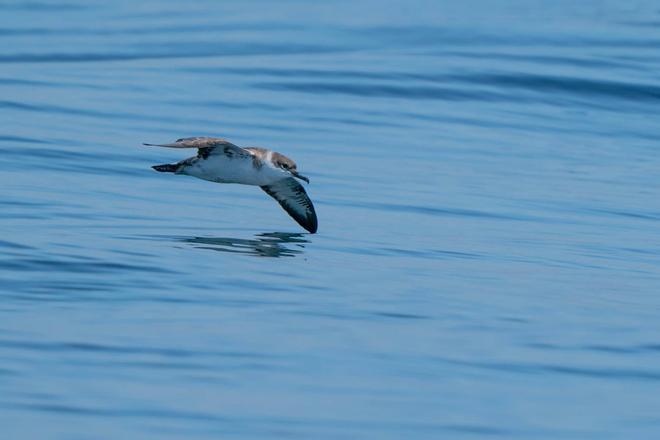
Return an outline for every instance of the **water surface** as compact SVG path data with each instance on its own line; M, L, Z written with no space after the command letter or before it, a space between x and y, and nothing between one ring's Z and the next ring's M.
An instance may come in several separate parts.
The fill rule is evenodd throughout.
M99 439L444 438L655 439L660 431L659 202L660 7L653 1L562 1L450 2L412 1L264 2L90 1L3 2L0 6L0 425L3 438ZM223 136L242 146L268 146L294 158L311 183L307 188L319 215L319 234L307 235L259 188L223 185L152 172L150 165L183 159L185 152L138 147L143 142L165 142L191 135Z

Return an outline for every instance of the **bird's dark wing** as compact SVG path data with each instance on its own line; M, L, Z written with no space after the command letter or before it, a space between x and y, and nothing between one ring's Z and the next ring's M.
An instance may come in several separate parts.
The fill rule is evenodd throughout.
M276 199L285 211L304 228L311 233L316 233L318 225L317 218L313 204L307 195L302 185L293 178L289 177L278 181L274 184L262 186L261 187L267 194Z
M163 144L154 144L144 143L145 146L155 146L173 148L198 148L198 156L205 158L213 154L222 154L231 157L250 157L251 153L221 138L203 137L190 137L188 138L182 138L177 140L173 143Z

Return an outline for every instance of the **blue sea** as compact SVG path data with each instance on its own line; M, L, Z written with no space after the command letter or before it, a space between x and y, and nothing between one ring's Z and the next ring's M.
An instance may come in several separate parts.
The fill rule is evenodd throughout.
M0 436L2 440L419 439L659 439L660 430L660 3L648 0L356 1L164 1L2 0L0 4ZM219 184L153 171L150 166L190 157L191 151L142 147L141 142L162 143L189 136L219 136L242 146L266 146L293 158L311 182L306 188L319 216L319 233L309 235L258 187Z

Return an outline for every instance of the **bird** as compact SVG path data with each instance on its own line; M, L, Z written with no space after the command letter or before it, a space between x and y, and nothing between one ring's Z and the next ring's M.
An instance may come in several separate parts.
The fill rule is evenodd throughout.
M317 233L318 221L314 206L303 187L296 179L302 180L309 184L309 179L298 172L296 163L282 154L268 149L256 147L240 147L224 139L211 137L190 137L178 139L172 143L158 144L144 143L142 145L172 148L197 148L197 155L172 164L152 165L155 171L193 176L205 180L218 183L233 183L257 186L276 200L287 213L302 227L312 234Z

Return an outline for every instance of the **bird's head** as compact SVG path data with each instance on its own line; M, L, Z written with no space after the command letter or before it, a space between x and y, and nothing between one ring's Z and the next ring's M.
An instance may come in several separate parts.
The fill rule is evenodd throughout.
M309 179L306 177L298 173L296 163L292 160L281 154L276 152L274 152L272 157L272 161L275 167L281 169L285 172L291 174L292 176L309 183Z

